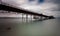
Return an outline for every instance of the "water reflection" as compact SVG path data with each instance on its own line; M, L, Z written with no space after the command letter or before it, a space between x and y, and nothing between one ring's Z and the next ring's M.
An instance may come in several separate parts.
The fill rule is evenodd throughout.
M39 21L38 23L37 21L26 23L25 22L23 23L21 22L21 19L0 19L0 36L55 36L55 35L58 35L60 31L60 30L59 30L60 28L59 27L60 27L60 25L59 24L60 22L59 22L60 20L58 21L57 19L45 20L44 21ZM59 23L58 23L59 22Z

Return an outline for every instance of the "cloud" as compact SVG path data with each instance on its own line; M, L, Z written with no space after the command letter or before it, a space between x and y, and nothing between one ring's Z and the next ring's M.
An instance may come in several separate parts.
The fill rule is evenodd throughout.
M38 0L36 0L31 3L26 0L2 0L2 1L11 5L12 5L25 9L33 11L38 13L42 13L48 15L52 15L56 16L60 15L59 12L60 14L60 7L59 9L60 5L60 0L44 0L44 2L40 4L36 1Z
M60 4L60 0L52 0L52 2L56 4Z
M57 5L56 4L48 3L42 3L44 4L34 5L27 5L29 4L25 5L19 6L29 10L34 11L38 13L42 13L46 15L53 15L58 14L54 12L54 11L57 7ZM55 9L55 7L56 7L56 8ZM52 11L52 10L53 10L53 11Z

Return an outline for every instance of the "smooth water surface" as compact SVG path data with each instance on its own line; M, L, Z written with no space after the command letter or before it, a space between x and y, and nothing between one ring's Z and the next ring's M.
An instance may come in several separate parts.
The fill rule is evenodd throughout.
M58 19L53 19L41 21L37 21L27 22L21 22L21 19L0 19L0 36L55 36L59 35L60 31L60 20Z

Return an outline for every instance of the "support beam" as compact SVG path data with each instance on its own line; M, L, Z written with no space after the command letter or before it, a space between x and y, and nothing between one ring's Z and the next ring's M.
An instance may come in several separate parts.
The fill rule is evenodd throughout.
M40 20L42 21L43 20L43 16L40 16Z
M24 17L24 14L22 13L22 23L24 19L23 15Z
M32 20L32 14L31 16L31 22Z
M26 22L28 22L28 14L26 14Z

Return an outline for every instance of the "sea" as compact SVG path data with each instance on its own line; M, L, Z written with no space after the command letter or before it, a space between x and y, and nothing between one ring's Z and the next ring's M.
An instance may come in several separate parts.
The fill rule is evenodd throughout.
M11 19L13 18L0 18L0 36L60 36L60 19L51 19L39 21L37 20L31 20L28 22L27 20L26 23L23 19L23 22L21 19L15 18Z

